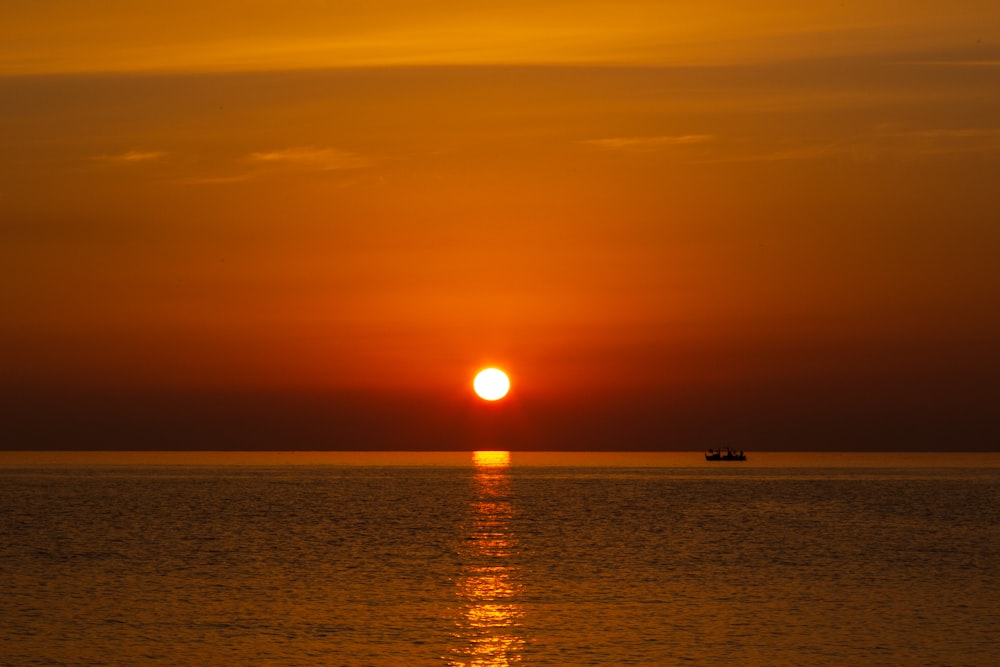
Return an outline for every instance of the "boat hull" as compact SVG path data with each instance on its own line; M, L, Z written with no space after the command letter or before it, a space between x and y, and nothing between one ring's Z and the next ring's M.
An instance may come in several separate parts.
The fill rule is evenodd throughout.
M726 454L722 455L718 454L709 454L705 453L705 461L746 461L746 454Z

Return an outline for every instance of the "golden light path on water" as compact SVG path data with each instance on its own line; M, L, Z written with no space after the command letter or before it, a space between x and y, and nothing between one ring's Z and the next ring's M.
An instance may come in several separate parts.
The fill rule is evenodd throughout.
M480 451L473 454L475 492L470 504L469 525L462 549L462 567L457 586L462 612L458 622L457 643L450 661L451 666L502 667L520 663L525 640L519 631L523 610L518 602L521 592L517 568L513 562L519 546L510 526L513 510L508 472L510 453L500 451Z

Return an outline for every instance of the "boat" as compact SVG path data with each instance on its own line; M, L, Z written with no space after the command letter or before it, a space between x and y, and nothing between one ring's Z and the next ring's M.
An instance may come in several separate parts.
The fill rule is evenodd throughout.
M705 461L747 461L744 451L735 451L731 449L727 449L724 453L721 449L709 449L705 454Z

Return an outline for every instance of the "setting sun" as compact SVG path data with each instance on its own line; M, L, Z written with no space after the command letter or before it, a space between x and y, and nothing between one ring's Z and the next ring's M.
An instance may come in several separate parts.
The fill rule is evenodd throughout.
M508 376L501 370L494 368L488 368L479 372L474 379L473 386L476 393L480 398L490 401L494 401L502 398L507 395L510 387L510 382Z
M478 468L491 467L506 467L510 465L510 451L475 451L473 454L473 465Z

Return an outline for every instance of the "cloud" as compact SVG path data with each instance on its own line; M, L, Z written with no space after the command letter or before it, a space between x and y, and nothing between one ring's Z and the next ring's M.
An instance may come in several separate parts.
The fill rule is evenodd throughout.
M166 153L159 151L150 151L130 150L120 154L110 155L102 155L96 159L106 162L124 164L129 164L154 161L164 157Z
M330 148L306 147L294 147L268 152L256 152L249 155L248 160L257 165L286 169L317 171L325 171L359 169L369 165L369 159L354 153Z
M714 135L703 134L689 134L687 135L661 136L627 137L609 138L588 140L583 143L602 149L617 151L633 151L638 152L651 151L666 147L696 144L711 141L715 139Z
M706 163L772 162L837 158L867 161L880 158L907 158L940 156L975 153L1000 153L1000 128L966 128L960 129L932 128L928 129L897 131L880 131L870 134L856 136L850 140L820 144L808 144L767 151L747 153L723 154L698 161Z
M242 183L252 179L253 174L234 174L236 175L190 177L179 179L176 182L183 185L225 185L229 184Z
M944 67L986 68L1000 67L1000 60L937 60L901 62L898 64L923 66Z
M884 132L878 137L899 152L925 156L979 153L983 154L1000 152L1000 128L937 128L897 132Z
M964 129L940 129L922 130L883 135L890 136L908 138L939 139L971 139L1000 138L1000 128L968 128Z
M221 185L242 183L266 178L270 175L283 172L325 172L355 170L367 167L371 162L367 157L354 153L331 148L321 148L310 146L301 146L265 152L254 152L247 155L242 159L240 168L234 172L218 174L208 174L183 178L176 182L186 185Z
M754 153L733 154L698 160L701 163L720 163L771 162L778 162L802 160L816 160L841 155L846 155L857 158L857 148L852 146L845 146L837 144L822 144L820 145L806 145L779 150Z

